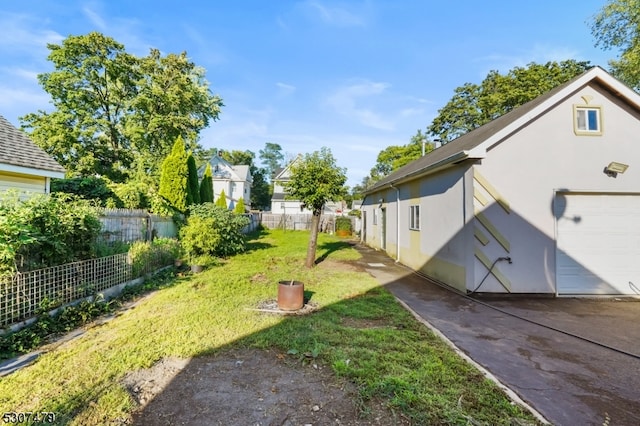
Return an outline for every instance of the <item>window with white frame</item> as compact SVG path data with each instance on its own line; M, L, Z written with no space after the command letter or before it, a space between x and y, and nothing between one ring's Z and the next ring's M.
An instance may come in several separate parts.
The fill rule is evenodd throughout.
M409 208L409 229L414 230L419 230L420 228L420 206L418 205L411 205Z
M601 111L601 107L587 106L574 106L574 129L576 134L581 135L598 135L602 134Z

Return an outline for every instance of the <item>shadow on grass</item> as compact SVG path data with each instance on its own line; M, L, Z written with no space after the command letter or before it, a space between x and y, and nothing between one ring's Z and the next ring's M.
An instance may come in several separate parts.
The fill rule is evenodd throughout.
M318 246L318 250L322 250L323 252L315 261L316 266L325 260L326 260L329 255L337 251L338 251L354 247L356 245L355 241L333 241L324 243Z
M371 401L379 399L385 403L375 415L383 419L383 424L407 424L396 417L396 410L416 424L445 424L445 412L451 409L492 425L517 414L518 409L506 404L495 404L495 394L490 398L475 398L485 394L483 375L464 369L465 364L443 349L437 338L419 323L411 320L410 314L395 304L395 298L380 285L324 305L307 315L286 316L276 323L249 333L240 333L235 340L216 346L203 347L198 354L173 371L164 384L148 395L133 386L130 390L134 399L141 397L148 403L133 415L133 424L335 424L337 418L343 424L361 424L360 415L366 413ZM89 412L94 402L112 397L113 386L103 381L70 392L52 408L61 424L71 423L79 412ZM430 401L416 382L428 382L434 376L435 395L454 394L454 398L443 408L439 400ZM224 293L226 282L202 283L189 292L202 292L201 297ZM321 244L324 260L329 254L353 246L348 240ZM287 367L301 365L308 353L323 369ZM323 286L319 285L313 290L304 290L306 303L314 297L322 299ZM344 386L345 392L329 393L342 385L336 376L343 378L349 386ZM212 333L216 331L223 322L211 325ZM168 358L154 364L162 367ZM152 327L149 323L135 326ZM464 392L465 400L457 399ZM145 379L138 382L145 386ZM222 310L220 316L228 315Z
M303 300L305 304L306 304L310 302L312 298L312 297L315 293L314 291L306 290L304 291Z

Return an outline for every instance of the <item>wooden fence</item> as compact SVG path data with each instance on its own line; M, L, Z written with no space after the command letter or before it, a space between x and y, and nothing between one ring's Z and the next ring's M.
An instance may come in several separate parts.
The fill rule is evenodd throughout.
M141 240L150 240L154 237L168 237L175 238L177 235L177 228L171 217L164 217L148 213L146 210L136 209L103 209L100 213L99 219L102 224L102 234L101 238L107 243L116 241L127 242L131 242Z
M311 227L312 215L308 214L280 214L260 213L260 222L265 228L272 229L301 230L309 230ZM335 216L331 215L321 215L320 220L320 232L335 232Z

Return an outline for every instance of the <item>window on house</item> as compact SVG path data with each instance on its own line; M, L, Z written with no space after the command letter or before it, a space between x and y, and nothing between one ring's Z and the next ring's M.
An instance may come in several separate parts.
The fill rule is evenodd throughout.
M420 228L420 206L418 205L412 205L409 209L409 229L414 230L419 230Z
M574 110L575 120L574 126L576 134L583 134L593 135L602 133L601 116L601 110L599 107L583 106L576 106Z

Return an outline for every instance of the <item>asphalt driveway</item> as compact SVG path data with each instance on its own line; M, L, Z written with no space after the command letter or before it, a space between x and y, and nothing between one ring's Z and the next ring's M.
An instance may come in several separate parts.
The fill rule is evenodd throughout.
M557 425L640 425L640 301L620 299L512 298L474 300L449 290L408 270L385 255L366 247L357 246L363 257L361 264L400 300L424 320L436 328L460 349L533 407L551 423Z

